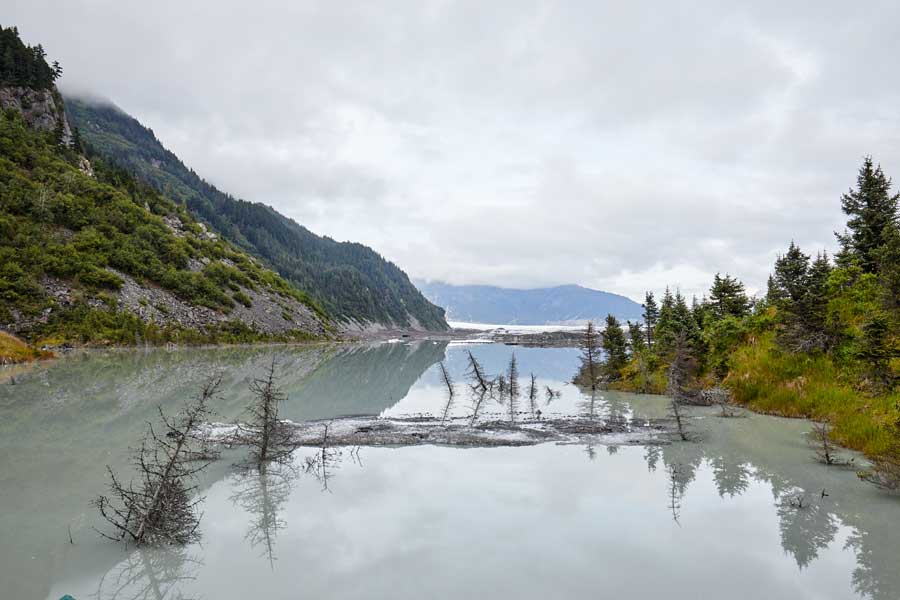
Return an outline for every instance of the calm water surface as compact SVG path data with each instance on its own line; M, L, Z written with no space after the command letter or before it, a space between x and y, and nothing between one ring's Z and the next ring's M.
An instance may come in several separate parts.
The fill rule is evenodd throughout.
M463 387L466 352L472 350L492 374L502 370L514 349L525 387L530 372L563 394L549 401L540 395L541 413L615 415L638 419L665 415L663 398L610 392L587 397L567 383L577 364L577 351L423 342L345 347L270 348L91 353L0 375L0 599L145 598L599 598L784 598L789 599L900 598L900 501L858 482L853 471L815 464L804 438L808 423L757 416L724 420L706 409L693 409L691 425L703 441L659 446L544 445L522 448L462 449L435 447L342 449L322 478L278 467L262 475L233 467L241 454L225 455L203 475L202 543L176 549L137 550L104 541L91 528L100 525L88 501L106 488L106 464L128 473L128 452L159 405L171 411L212 372L225 376L217 418L225 422L239 417L248 400L248 384L276 355L289 398L281 414L293 421L365 414L390 416L443 413L446 403L436 363L444 359L460 390L448 413L464 417L471 409ZM809 506L796 510L789 501L802 495ZM308 452L302 449L294 459L299 467ZM486 411L504 413L504 406L492 405Z

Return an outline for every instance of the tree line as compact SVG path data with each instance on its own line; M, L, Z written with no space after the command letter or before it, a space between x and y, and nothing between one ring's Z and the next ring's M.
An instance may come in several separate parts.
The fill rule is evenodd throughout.
M62 68L56 60L49 64L46 59L46 52L40 44L33 46L26 45L21 39L17 27L4 28L0 25L0 86L7 86L28 87L40 90L52 87L57 79L62 75Z
M773 413L814 418L831 423L835 440L875 457L892 456L900 466L900 394L897 390L900 371L900 231L897 193L891 193L892 181L869 156L859 168L855 186L841 196L840 205L847 218L845 231L835 233L840 249L833 257L824 252L808 253L793 241L776 259L764 295L751 297L740 280L728 274L716 274L706 296L688 301L678 289L667 288L659 301L652 292L645 293L643 321L621 323L612 315L607 316L602 334L590 323L582 337L582 365L574 380L583 386L596 387L600 385L641 392L672 393L673 363L678 362L678 385L685 396L700 400L703 390L721 387L738 402Z

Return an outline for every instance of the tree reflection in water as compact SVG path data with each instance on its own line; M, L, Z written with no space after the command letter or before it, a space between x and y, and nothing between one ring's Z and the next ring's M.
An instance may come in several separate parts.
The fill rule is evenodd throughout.
M234 487L236 491L231 497L231 501L242 508L251 515L251 522L245 537L252 548L261 547L261 555L265 556L274 570L275 552L275 540L279 531L285 527L287 523L280 516L282 507L289 497L298 472L294 465L283 462L263 463L259 468L250 469L239 475Z
M99 600L189 600L183 595L182 586L196 578L196 574L202 564L198 558L188 552L188 547L166 546L157 548L139 547L128 554L125 560L117 564L101 577L95 597Z
M852 575L852 587L860 596L878 600L896 600L900 586L900 571L896 564L896 556L882 550L897 545L890 540L893 525L885 523L882 527L870 526L864 531L852 526L860 515L844 509L828 495L824 495L819 479L807 470L799 471L805 476L796 481L784 475L782 470L769 470L738 453L735 446L675 441L668 444L644 446L643 459L649 471L654 473L662 463L667 474L666 505L674 520L681 526L689 527L681 517L688 490L700 468L708 468L720 497L724 499L736 498L747 492L754 481L769 484L778 521L782 549L794 559L799 569L807 568L834 542L843 524L853 528L844 547L855 551L857 566Z

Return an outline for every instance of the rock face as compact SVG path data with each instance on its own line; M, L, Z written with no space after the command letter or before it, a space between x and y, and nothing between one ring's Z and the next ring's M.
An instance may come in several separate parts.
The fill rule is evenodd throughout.
M282 296L268 290L240 289L251 300L250 307L239 303L228 313L201 306L188 304L169 291L151 284L143 284L126 274L112 269L107 269L124 282L115 295L117 310L133 313L146 323L154 323L162 327L177 326L203 331L210 327L231 321L239 321L261 334L276 335L299 331L316 336L327 336L328 332L324 323L311 309L293 298ZM16 311L12 311L12 322L0 324L0 329L23 334L49 321L54 310L70 308L76 304L79 293L62 280L52 277L44 277L42 287L55 304L56 308L46 308L38 315L27 317ZM104 309L108 306L101 300L90 298L85 301L91 308Z
M264 334L282 334L297 330L320 336L327 334L324 325L311 309L291 297L284 297L269 291L257 291L244 288L240 290L252 301L249 307L239 303L228 314L206 307L187 304L169 291L159 287L142 285L124 273L113 271L124 282L117 295L120 308L135 314L144 321L165 325L173 325L202 330L211 325L238 320Z
M0 109L5 110L11 108L17 110L31 127L38 130L52 132L57 131L61 126L61 144L70 145L73 138L71 129L65 114L63 102L55 89L40 90L24 87L0 87Z

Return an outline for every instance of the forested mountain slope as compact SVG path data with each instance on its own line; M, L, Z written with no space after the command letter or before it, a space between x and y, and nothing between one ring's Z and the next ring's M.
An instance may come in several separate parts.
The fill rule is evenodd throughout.
M4 50L0 69L0 157L0 328L36 343L52 345L69 342L102 343L245 341L260 339L304 339L328 334L331 326L322 307L253 258L196 222L184 208L100 158L92 164L83 157L77 136L69 135L65 107L54 83L62 70L47 65L42 48L25 46L15 29L0 29L0 45Z
M329 313L346 324L376 323L385 325L440 330L447 328L442 309L432 304L421 295L402 270L363 244L340 242L317 235L266 205L240 200L222 192L202 179L171 152L165 149L152 131L109 102L67 96L66 101L72 119L90 154L104 157L170 196L233 243L263 260L288 280L320 302Z

